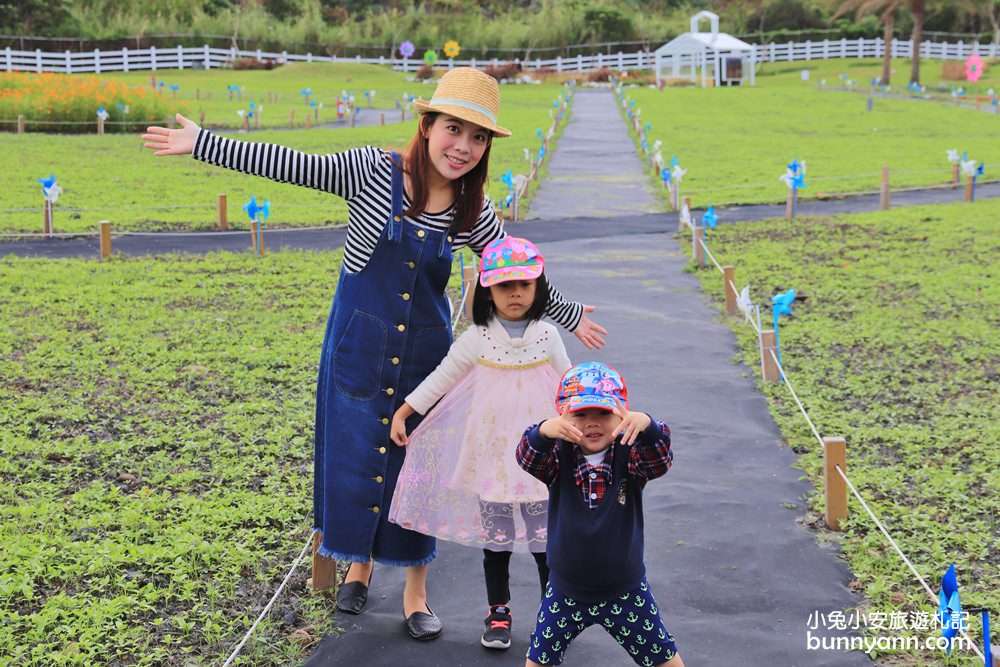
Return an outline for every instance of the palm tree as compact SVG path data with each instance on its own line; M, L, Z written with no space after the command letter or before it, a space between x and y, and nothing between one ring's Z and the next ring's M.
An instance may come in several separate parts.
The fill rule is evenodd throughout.
M925 10L925 0L910 0L910 7L913 20L913 27L911 36L912 44L912 64L910 82L919 84L920 80L920 48L921 44Z
M837 18L851 12L858 18L873 14L880 16L884 26L883 37L884 45L882 75L880 81L882 85L889 85L891 72L892 44L896 12L905 4L907 0L845 0L838 8L833 18Z

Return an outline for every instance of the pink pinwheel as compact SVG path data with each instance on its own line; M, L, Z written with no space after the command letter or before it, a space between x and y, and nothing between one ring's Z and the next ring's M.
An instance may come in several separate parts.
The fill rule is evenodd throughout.
M983 73L984 65L983 59L977 54L973 54L965 61L965 73L966 77L969 82L977 82Z

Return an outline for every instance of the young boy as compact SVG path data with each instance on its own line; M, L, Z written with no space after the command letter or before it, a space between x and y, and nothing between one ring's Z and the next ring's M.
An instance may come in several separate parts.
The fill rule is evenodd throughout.
M628 411L627 387L618 371L596 361L573 366L561 379L556 402L560 416L525 430L515 455L522 468L549 486L549 504L547 558L551 573L527 654L526 667L561 664L570 641L590 625L601 624L640 666L684 667L672 636L666 631L644 572L642 490L647 481L664 475L672 464L669 427L643 413Z

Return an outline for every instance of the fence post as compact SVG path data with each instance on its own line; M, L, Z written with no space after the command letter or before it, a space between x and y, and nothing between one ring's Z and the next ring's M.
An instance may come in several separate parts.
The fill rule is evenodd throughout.
M41 50L36 48L36 73L41 74L43 71Z
M305 116L305 129L311 129L311 115L307 112Z
M122 54L123 72L129 72L128 51L127 47L122 47Z
M65 74L72 74L72 56L70 51L66 49L65 54Z
M46 199L43 208L43 233L46 237L51 238L53 233L53 217L52 202Z
M880 202L879 206L880 210L888 210L890 207L890 189L889 178L890 166L883 166L882 173L882 177L880 193Z
M964 201L969 202L973 202L974 177L972 176L967 177Z
M290 127L294 128L295 124L295 109L293 108L290 112L289 123Z
M837 471L837 466L846 474L846 442L844 438L824 438L824 482L825 508L825 518L828 528L835 531L842 531L841 522L847 518L847 486L845 480Z
M405 107L401 109L401 122L405 122L406 118L406 112Z
M699 267L704 266L705 258L704 248L702 243L704 238L704 228L699 225L694 226L693 247L695 263Z
M13 71L12 60L12 52L11 47L7 46L5 50L6 62L6 71L9 72Z
M205 112L203 109L199 114L199 125L200 127L204 127L205 121Z
M383 127L385 124L385 113L383 112L381 112L380 117L380 123Z
M157 70L156 51L156 47L151 45L150 50L150 59L151 68L154 72Z
M315 532L313 542L313 558L311 583L313 591L318 591L336 587L337 583L337 564L334 559L320 555L319 550L321 542L321 533Z
M104 135L104 118L101 116L97 116L97 135Z
M774 330L762 330L760 336L760 346L762 365L762 377L765 382L780 382L780 375L777 364L772 352L776 353L776 342Z
M94 59L95 73L101 73L100 54L100 50L95 48L94 51Z
M25 131L25 119L23 114L19 114L17 120L17 133L22 135Z
M726 310L728 315L733 315L736 311L735 271L734 267L730 266L723 266L723 275Z
M217 227L221 230L228 230L227 209L227 195L223 193L218 195L217 200Z
M793 188L789 188L788 192L786 210L786 214L785 218L789 220L793 219L794 205L794 196L795 196Z
M679 232L686 226L691 226L691 201L690 197L684 197L682 200L682 205L679 212L678 219L678 224L677 231Z
M473 297L475 290L475 272L474 268L471 264L463 267L463 282L465 290L464 317L471 322L472 318Z
M110 260L112 250L110 222L106 220L102 220L100 223L100 261Z
M209 47L206 43L203 47L203 61L204 67L206 71L211 68L210 53Z

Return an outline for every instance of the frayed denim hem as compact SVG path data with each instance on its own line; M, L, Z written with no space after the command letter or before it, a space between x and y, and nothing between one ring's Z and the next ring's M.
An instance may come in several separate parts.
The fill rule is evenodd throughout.
M430 555L423 559L412 561L400 561L380 558L376 556L374 560L381 564L397 567L408 567L412 566L416 567L428 564L436 558L437 554L437 550L435 548Z

